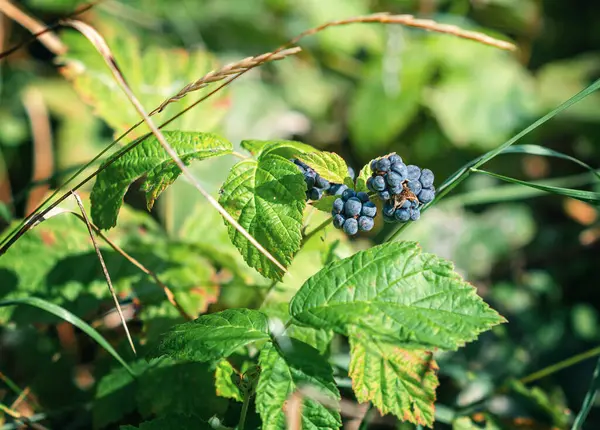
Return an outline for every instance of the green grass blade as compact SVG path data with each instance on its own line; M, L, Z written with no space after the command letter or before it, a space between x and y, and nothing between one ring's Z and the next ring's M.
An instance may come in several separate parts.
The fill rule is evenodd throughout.
M576 158L560 152L540 146L541 145L526 144L528 145L514 145L503 150L501 154L517 153L521 154L536 155L559 158L567 160L577 164L595 174L598 179L600 179L600 173L590 166L582 161Z
M590 385L583 402L582 407L580 411L577 415L572 426L572 430L577 430L581 429L588 415L590 410L594 403L598 390L600 387L600 358L597 362Z
M547 192L533 187L527 187L517 184L506 185L480 189L448 197L442 203L442 207L455 206L467 206L497 203L509 201L515 201L537 197L548 194ZM596 176L600 171L598 171L593 174L587 173L532 182L544 186L571 188L576 188L586 186L591 184L597 182Z
M34 297L24 297L0 301L0 307L19 305L27 305L39 308L55 315L72 324L84 332L93 339L109 353L134 377L136 376L132 369L128 365L125 361L101 334L80 318L63 308L59 306L42 299Z
M473 172L481 173L508 182L522 185L538 189L546 192L565 196L580 200L589 203L596 204L600 203L600 193L593 192L545 185L540 184L540 183L524 181L509 177L483 170L472 168Z

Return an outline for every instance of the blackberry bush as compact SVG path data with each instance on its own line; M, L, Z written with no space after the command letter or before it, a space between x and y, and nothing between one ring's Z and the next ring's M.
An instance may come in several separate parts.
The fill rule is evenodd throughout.
M384 202L382 211L385 222L402 222L415 221L420 218L420 210L423 205L432 201L435 196L434 175L430 169L422 169L415 165L406 165L400 156L394 153L372 161L370 165L372 174L367 181L367 188L374 193Z
M368 194L364 192L356 192L347 187L341 193L341 197L336 199L333 203L332 213L334 226L339 229L343 229L345 233L352 236L358 233L358 231L370 231L374 225L374 218L377 213L377 209L374 203L370 201Z

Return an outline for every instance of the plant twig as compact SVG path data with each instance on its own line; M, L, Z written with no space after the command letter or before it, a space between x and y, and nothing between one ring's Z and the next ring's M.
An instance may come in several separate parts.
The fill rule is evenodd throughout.
M267 250L242 226L221 206L217 200L204 189L188 169L175 151L168 143L161 132L150 118L127 84L122 73L119 69L115 60L108 46L100 34L92 27L80 21L72 20L62 22L72 27L81 32L94 46L100 53L109 67L114 77L135 108L154 134L161 145L181 170L183 174L190 182L228 222L234 226L246 239L281 270L285 273L288 272L283 265Z
M586 360L600 355L600 346L568 358L562 361L553 364L520 379L523 384L527 384L546 377L559 371L572 366Z
M55 34L50 32L44 24L31 17L14 5L8 0L0 0L0 11L10 18L18 23L32 33L37 34L40 42L51 52L56 55L63 55L68 50L62 42Z
M227 65L217 70L210 72L198 80L187 85L180 90L177 94L166 100L158 107L149 114L151 116L163 110L168 105L183 98L188 94L206 87L211 83L217 82L224 79L229 76L237 74L245 70L251 69L260 64L283 59L289 56L294 55L301 51L301 47L293 47L295 48L285 49L278 52L270 52L252 57L248 57L236 62Z
M71 192L76 201L80 209L89 233L92 242L106 280L110 292L114 300L115 305L121 320L129 342L134 354L137 354L133 341L131 336L124 316L118 299L115 291L113 287L111 279L101 252L97 242L94 236L94 233L82 202L80 198L76 192Z

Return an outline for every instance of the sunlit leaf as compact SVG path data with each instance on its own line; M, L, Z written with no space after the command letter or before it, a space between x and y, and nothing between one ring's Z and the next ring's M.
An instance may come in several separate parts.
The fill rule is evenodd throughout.
M229 176L223 186L219 202L251 235L285 267L289 265L300 248L302 219L305 202L306 185L303 177L293 163L279 155L269 153L260 155L259 160L245 160L238 163L231 169ZM228 224L229 235L232 242L238 249L248 264L264 276L271 279L280 279L284 273L252 245L238 230Z
M451 263L433 255L423 253L414 242L392 242L361 251L351 257L329 264L306 282L290 303L290 313L297 322L310 326L328 329L347 335L351 329L362 329L383 341L416 348L431 348L436 347L453 350L476 338L478 334L505 320L476 295L476 290L455 272Z
M118 214L129 186L140 177L145 176L141 189L145 192L148 208L151 209L156 199L181 173L180 169L153 135L114 161L103 164L106 168L99 173L90 197L92 205L91 215L95 224L102 229L107 229L115 226ZM186 165L195 160L201 160L230 153L232 149L231 143L214 134L190 132L173 131L164 133L165 138Z
M233 367L228 361L224 359L218 362L215 372L215 376L216 394L221 397L233 399L239 402L244 400L239 388L234 381L233 378L239 378Z
M269 340L268 322L266 316L259 311L247 309L229 309L221 312L201 316L196 320L184 323L176 326L163 335L160 342L150 355L154 357L165 355L177 359L203 362L217 360L228 356L243 346L262 340Z
M349 375L352 379L353 389L360 403L371 401L383 414L392 413L402 420L426 426L432 427L434 418L434 403L436 398L435 391L439 384L436 373L438 367L432 356L431 352L420 350L409 350L390 344L382 343L354 329L350 336L351 358Z
M343 183L348 176L348 168L344 160L338 154L322 151L324 152L314 152L301 154L297 157L309 166L325 179L334 183Z

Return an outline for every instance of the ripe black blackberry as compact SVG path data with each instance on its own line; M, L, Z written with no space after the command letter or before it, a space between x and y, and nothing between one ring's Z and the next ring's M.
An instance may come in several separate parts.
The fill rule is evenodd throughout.
M384 221L389 222L400 222L415 221L420 218L420 210L423 205L432 201L435 196L434 179L433 171L426 169L422 169L415 165L406 165L400 156L394 153L372 161L370 165L372 174L367 181L367 188L378 195L380 199L385 202L382 209Z
M341 229L347 234L352 236L358 233L358 231L370 231L374 225L374 218L377 213L377 209L374 203L370 201L368 194L363 192L356 192L348 188L341 193L341 197L337 198L333 203L332 215L333 217L333 223L336 228Z

